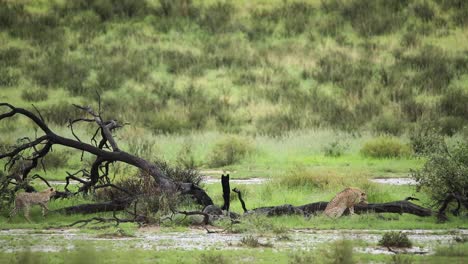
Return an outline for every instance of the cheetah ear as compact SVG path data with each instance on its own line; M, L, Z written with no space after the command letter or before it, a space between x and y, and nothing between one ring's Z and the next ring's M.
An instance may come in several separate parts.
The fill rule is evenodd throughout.
M361 192L361 195L365 195L367 194L363 192L362 194Z

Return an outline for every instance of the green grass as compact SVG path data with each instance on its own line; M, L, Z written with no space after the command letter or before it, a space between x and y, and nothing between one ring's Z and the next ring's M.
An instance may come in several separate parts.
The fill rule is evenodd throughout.
M272 206L285 204L300 205L321 201L328 201L333 198L336 193L348 186L357 186L367 191L369 202L386 202L400 200L408 196L417 196L421 201L415 203L425 207L429 202L429 197L423 193L417 193L414 187L408 186L385 186L368 183L365 175L347 178L342 175L336 174L325 177L321 174L309 174L303 171L298 177L304 177L299 180L293 177L272 180L262 185L242 185L230 183L232 188L236 187L240 189L248 209L266 206ZM368 214L352 216L347 216L334 220L319 214L306 218L299 216L288 216L267 218L263 216L244 217L239 225L234 225L234 229L240 232L271 232L275 229L309 228L320 229L374 229L378 230L395 229L443 229L468 228L468 226L463 218L450 216L450 221L442 224L438 224L435 217L419 217L411 215L385 214ZM44 218L41 215L41 211L38 206L34 206L31 211L32 224L25 221L21 213L9 220L6 211L0 216L0 225L4 228L32 228L37 229L69 225L78 220L90 218L94 216L112 217L112 213L105 213L86 215L64 215L52 212ZM71 199L61 200L53 200L49 202L49 209L54 210L69 206L92 202L92 200L76 197ZM222 205L222 187L218 184L207 184L203 187L213 199L214 204ZM232 194L231 211L241 213L242 209L236 195ZM176 228L178 225L168 225L167 228ZM124 218L129 216L119 213L119 217ZM230 223L219 223L223 226ZM195 208L185 208L190 210Z
M310 261L331 262L337 259L341 256L347 256L346 261L350 263L351 259L357 263L377 262L390 263L395 259L395 256L389 255L379 255L365 254L348 251L341 243L345 242L328 243L321 245L319 249L309 251L301 250L289 250L281 251L265 248L261 250L255 249L221 250L194 250L186 251L180 250L176 251L172 250L143 250L139 249L115 250L110 245L105 242L87 242L75 244L75 249L58 252L29 252L29 251L13 253L0 252L0 262L11 263L81 263L90 261L94 263L126 263L130 262L145 263L215 263L219 264L232 263L310 263ZM411 256L399 257L401 258L411 259L412 263L462 263L466 261L466 254L448 255L437 255ZM466 244L459 246L466 250ZM100 247L99 251L96 247Z

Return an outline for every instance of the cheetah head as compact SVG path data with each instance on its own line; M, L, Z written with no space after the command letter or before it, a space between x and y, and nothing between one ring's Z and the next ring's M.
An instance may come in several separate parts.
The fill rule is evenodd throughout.
M56 190L55 189L51 187L51 188L48 189L49 195L51 197L55 196L56 192Z
M367 199L367 194L365 192L361 192L360 196L360 200L359 204L368 204Z

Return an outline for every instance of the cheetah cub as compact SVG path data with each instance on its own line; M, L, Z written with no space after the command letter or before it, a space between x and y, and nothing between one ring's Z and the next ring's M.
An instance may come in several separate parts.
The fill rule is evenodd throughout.
M341 216L348 207L352 216L354 213L354 205L359 204L367 204L367 196L365 192L357 188L348 187L344 190L336 195L328 204L324 212L324 214L328 216L333 218L337 218Z
M20 209L24 209L24 216L29 223L30 221L29 214L30 206L37 204L42 207L42 214L44 217L48 210L47 204L51 197L56 194L56 190L53 188L49 188L41 192L29 193L24 192L17 194L15 201L15 208L11 211L10 218L15 215Z

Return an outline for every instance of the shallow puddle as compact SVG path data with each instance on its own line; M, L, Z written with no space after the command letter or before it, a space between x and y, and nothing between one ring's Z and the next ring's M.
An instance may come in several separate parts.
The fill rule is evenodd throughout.
M381 184L394 185L416 185L417 183L414 179L408 178L374 178L369 180L372 182Z
M244 184L248 185L255 184L261 184L265 183L270 179L264 178L244 178L242 179L231 179L229 180L230 184ZM201 181L204 183L209 184L217 184L217 183L221 184L221 178L207 177L203 177L205 178Z

